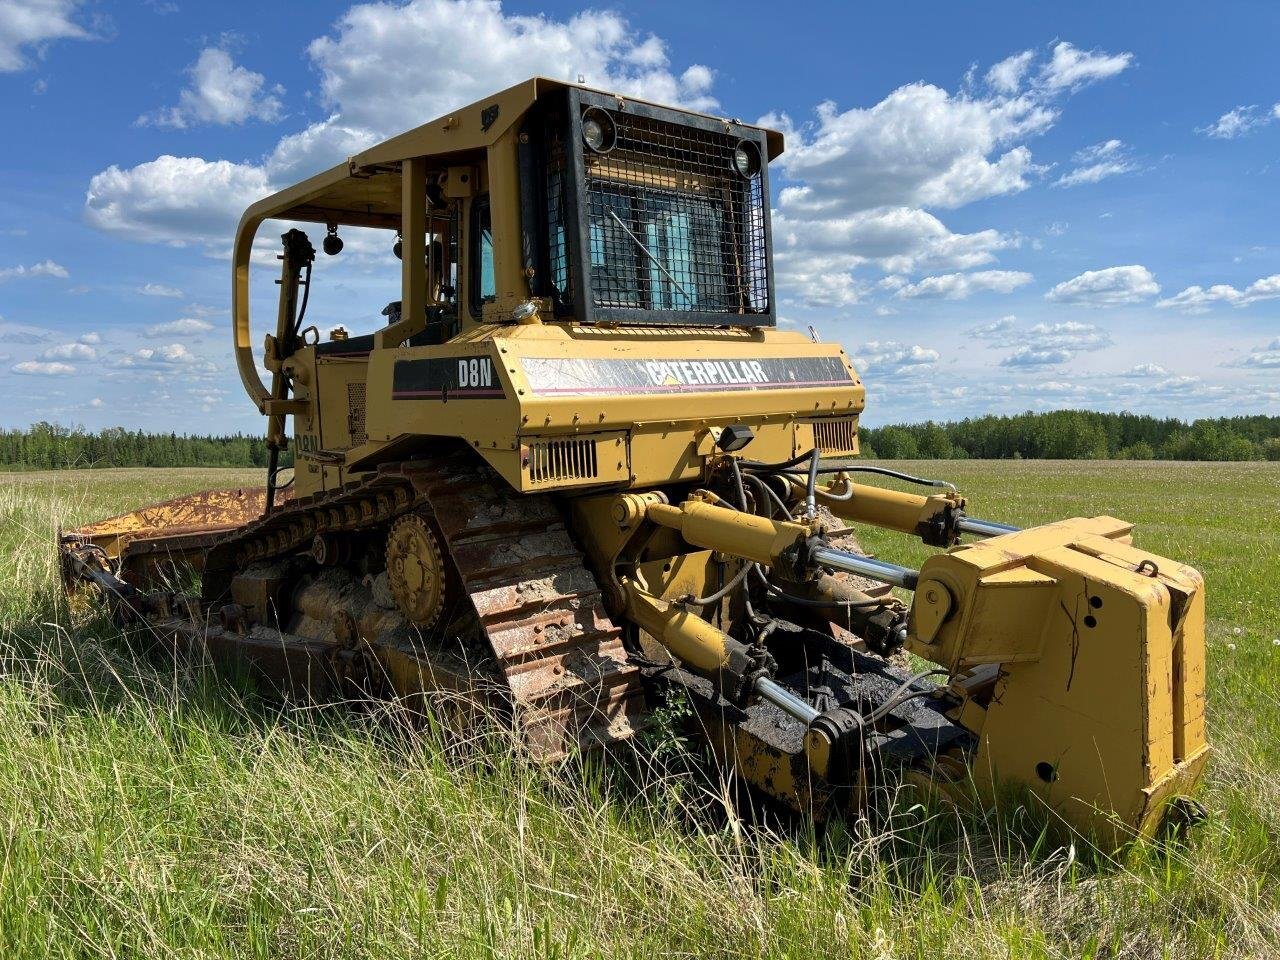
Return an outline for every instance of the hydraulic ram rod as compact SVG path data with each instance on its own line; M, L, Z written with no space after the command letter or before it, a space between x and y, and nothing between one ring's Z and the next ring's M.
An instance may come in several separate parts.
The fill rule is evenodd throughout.
M669 650L694 672L711 679L740 677L753 666L748 649L741 643L683 607L655 597L631 581L623 581L627 614L651 636ZM793 717L808 725L820 714L804 700L765 676L754 679L753 688L756 693Z
M808 703L767 677L760 677L755 682L755 690L760 696L807 725L811 724L821 713Z
M657 503L648 504L647 513L648 520L679 531L688 542L704 548L718 550L762 564L773 565L790 549L810 536L813 531L808 525L787 521L777 521L735 510L689 500L680 506ZM812 552L811 558L816 564L848 572L893 585L914 589L919 573L913 569L828 547L819 547Z
M819 547L812 552L812 559L818 565L844 571L893 585L913 590L917 583L919 574L916 570L876 559L826 547Z
M1015 532L1019 532L1022 528L997 522L982 520L966 516L959 519L956 525L958 530L963 533L967 533L982 537L992 537Z

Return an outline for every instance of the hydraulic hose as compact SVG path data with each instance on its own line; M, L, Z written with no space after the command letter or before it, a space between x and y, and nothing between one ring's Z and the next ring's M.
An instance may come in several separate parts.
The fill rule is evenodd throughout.
M816 493L820 456L819 449L815 446L812 450L807 479L805 515L806 519L812 519L817 515L816 500Z
M687 597L682 601L688 605L699 606L706 606L721 600L735 589L747 576L756 565L748 560L743 566L726 584L714 593L704 597Z
M771 500L774 505L780 510L785 518L791 519L791 514L789 509L774 490L770 487L766 481L756 474L748 473L744 477L751 482L754 487L762 491L767 499Z
M948 481L923 478L886 468L860 464L854 465L836 465L820 466L818 472L824 474L847 472L870 473L889 477L917 485L945 489L955 492L957 487Z
M836 494L832 493L828 490L817 490L817 494L826 499L833 501L841 502L850 500L853 496L854 490L853 484L849 483L846 491L842 494Z
M730 458L736 489L739 501L739 509L747 513L747 500L745 490L743 483L743 477L736 458Z
M788 460L777 463L768 463L760 461L742 460L742 466L749 470L760 470L766 472L778 472L798 466L811 458L812 451L796 456Z
M864 717L864 723L873 724L885 716L898 706L910 699L931 694L933 690L923 690L909 691L910 687L921 680L931 676L948 676L948 671L940 669L930 668L919 672L901 683L885 701Z
M297 317L295 321L291 337L296 341L300 334L308 306L313 263L309 262L305 266L305 277L302 282L303 290L302 298ZM290 344L290 349L295 345Z

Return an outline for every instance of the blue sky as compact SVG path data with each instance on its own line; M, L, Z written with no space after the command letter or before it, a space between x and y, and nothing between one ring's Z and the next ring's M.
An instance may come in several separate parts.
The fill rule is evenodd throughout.
M247 203L385 137L538 72L750 120L763 118L787 131L788 151L772 171L779 300L783 322L841 341L858 360L869 386L868 423L1072 406L1192 417L1280 411L1280 77L1274 67L1280 8L1273 3L1136 3L697 4L660 1L587 7L557 3L415 0L411 3L282 5L155 0L125 4L71 0L6 0L0 7L0 123L7 132L0 173L0 425L42 420L192 431L263 428L240 386L229 353L229 250L233 225ZM344 257L318 263L310 316L319 324L371 330L396 292L398 268L382 235L350 235ZM256 340L272 315L270 268L255 277Z

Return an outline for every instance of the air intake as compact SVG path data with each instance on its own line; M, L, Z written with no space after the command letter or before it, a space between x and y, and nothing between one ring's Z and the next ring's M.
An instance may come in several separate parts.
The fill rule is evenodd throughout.
M595 440L586 437L535 441L528 447L528 471L531 484L547 484L574 481L592 480L598 478L598 462Z
M347 388L348 394L348 430L352 446L358 446L367 442L366 411L366 384L362 381L349 383Z
M818 420L813 421L814 442L824 456L850 456L858 453L857 436L857 423L855 417L844 417Z

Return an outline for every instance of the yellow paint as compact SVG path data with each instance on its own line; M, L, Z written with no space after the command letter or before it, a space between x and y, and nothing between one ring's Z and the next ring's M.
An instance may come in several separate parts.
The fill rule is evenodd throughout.
M720 428L745 423L756 435L743 455L761 461L783 461L820 445L828 454L854 454L866 390L843 350L792 331L734 326L730 315L721 328L586 325L539 300L517 317L532 296L523 251L519 165L522 121L542 96L566 89L560 81L533 78L370 148L333 168L250 206L238 226L233 253L232 318L235 356L246 392L268 419L268 437L278 446L291 416L300 497L337 488L384 463L424 455L461 440L487 461L515 493L557 493L617 618L630 620L691 671L713 679L744 657L742 644L679 599L715 589L745 561L776 567L818 527L739 513L693 487L712 480ZM1133 548L1129 523L1099 517L1068 520L949 549L925 561L910 615L910 649L949 670L959 701L951 715L976 737L969 770L985 796L1009 780L1028 787L1075 827L1154 831L1164 801L1193 785L1205 764L1203 583L1196 570ZM402 233L401 323L379 331L368 355L332 358L308 345L279 357L296 313L297 278L285 264L276 332L266 342L271 391L259 379L249 326L249 262L255 233L266 218L379 228ZM812 729L799 754L783 753L715 711L703 710L713 749L752 783L802 810L826 795L832 745ZM930 539L966 502L956 493L925 496L861 484L843 475L822 490L848 499L820 498L839 518ZM680 392L663 392L663 371L709 358L734 363L833 357L850 376L847 384L723 389L701 379L678 380ZM248 499L209 493L204 502L174 501L85 529L113 557L130 540L242 521ZM394 395L397 365L421 361L480 363L493 372L492 396ZM405 346L424 327L427 308L438 309L441 266L424 267L430 237L443 235L451 212L458 216L457 332L443 343ZM611 393L539 381L530 371L581 359L655 365L654 384ZM495 294L490 303L471 304L471 212L486 193L491 208ZM400 690L467 687L469 680L424 657L385 649L380 654ZM708 194L707 184L671 170L631 168L595 157L595 174ZM770 160L782 151L782 135L764 130ZM439 185L446 210L425 207Z

